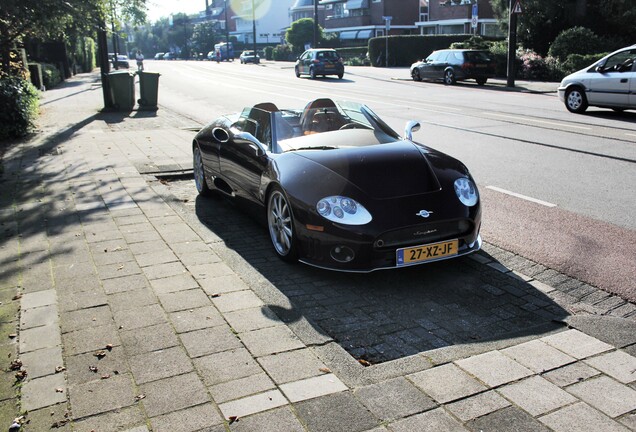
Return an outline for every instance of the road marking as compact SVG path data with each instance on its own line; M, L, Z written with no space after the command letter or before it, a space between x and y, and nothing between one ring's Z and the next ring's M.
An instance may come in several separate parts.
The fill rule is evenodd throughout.
M636 134L626 133L625 135L632 137L636 137Z
M522 199L542 205L548 207L556 207L556 204L554 204L544 201L523 195L513 192L494 186L486 186L486 188L502 193Z
M503 117L513 119L520 121L528 121L538 123L546 124L555 126L559 126L577 129L587 130L591 130L591 128L587 127L570 125L568 124L539 120L527 117L521 117L509 115L493 113L486 113L499 117Z

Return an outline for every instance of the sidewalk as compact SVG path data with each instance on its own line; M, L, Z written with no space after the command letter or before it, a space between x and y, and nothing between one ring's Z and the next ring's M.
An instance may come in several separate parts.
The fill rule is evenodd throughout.
M411 432L416 431L636 431L636 324L633 309L627 319L582 313L565 318L567 325L531 336L442 348L365 368L337 343L303 316L291 316L295 306L265 278L257 274L216 235L174 200L164 199L161 182L145 174L179 172L191 168L192 122L161 108L156 112L100 113L102 92L95 74L85 74L43 95L42 135L7 150L0 186L0 298L2 302L5 367L18 355L27 374L20 387L22 409L26 414L23 430L101 431L279 431ZM11 413L13 371L0 378L1 425L8 427L19 412ZM532 282L527 287L549 293L555 289L477 254L474 262L501 270L501 277Z

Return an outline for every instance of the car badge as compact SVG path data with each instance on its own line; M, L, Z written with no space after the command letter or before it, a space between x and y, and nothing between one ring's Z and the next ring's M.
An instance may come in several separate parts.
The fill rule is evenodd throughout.
M417 214L416 212L416 216L419 216L425 218L427 218L434 212L425 210L420 210Z

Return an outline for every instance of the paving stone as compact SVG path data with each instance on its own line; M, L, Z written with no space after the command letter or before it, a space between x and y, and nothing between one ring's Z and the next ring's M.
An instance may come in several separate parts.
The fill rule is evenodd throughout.
M233 273L216 277L202 278L196 279L208 295L221 294L232 292L248 290L249 288L243 280Z
M23 364L23 369L28 372L28 377L32 379L55 374L56 372L56 367L64 365L61 346L57 346L55 347L38 350L25 353L21 353L20 358Z
M116 278L120 278L124 276L128 276L142 273L141 269L136 262L132 261L127 262L103 265L97 267L98 273L101 280L104 280Z
M232 423L229 427L232 432L279 432L283 431L288 432L304 432L305 430L301 423L288 407L280 407L268 411L240 418L240 421Z
M97 327L114 324L111 311L108 306L99 306L101 307L78 310L66 313L61 316L61 329L62 333L66 333L91 327Z
M207 432L211 426L223 425L223 420L216 407L210 403L204 404L152 418L150 421L152 425L152 432L178 432L201 431L206 430Z
M157 325L120 332L122 344L128 356L133 356L169 348L179 345L179 341L170 325L167 323L157 324Z
M194 359L195 366L202 377L206 385L210 386L262 373L262 369L252 357L247 350L242 348L234 350L218 353L207 356Z
M498 351L491 351L486 353L475 356L455 362L459 367L465 370L491 387L495 387L507 383L532 375L531 371Z
M210 307L205 307L181 311L169 314L169 317L177 333L183 333L227 324L215 307L209 306Z
M216 254L208 247L203 243L206 249L203 251L193 251L186 253L178 253L179 259L183 262L186 267L203 264L210 263L214 263L222 261L220 257Z
M178 261L178 259L170 249L164 249L142 254L136 255L135 254L135 258L140 267L144 267L161 264L169 263Z
M446 405L446 409L458 418L463 422L466 422L506 407L511 405L510 403L494 391L489 391L485 393L481 393L453 403Z
M190 372L194 369L189 359L182 347L173 347L162 350L155 351L134 356L129 358L132 373L137 383L142 384Z
M634 413L627 414L619 419L618 419L621 424L625 425L629 429L633 431L636 431L636 412L632 412Z
M21 408L27 411L34 410L64 402L66 401L67 386L63 374L55 374L34 379L30 379L22 385L21 392Z
M71 386L69 390L71 404L73 411L73 415L75 419L80 419L102 413L130 406L135 403L135 394L133 388L132 377L127 373L104 380L94 381Z
M126 292L151 287L145 276L141 274L137 274L110 279L103 281L104 292L107 294L112 294Z
M183 344L191 358L201 357L202 356L229 350L237 349L242 347L241 342L235 334L231 331L227 325L223 325L212 328L204 329L182 334L180 336Z
M323 374L326 366L314 353L311 349L306 348L293 351L280 353L259 358L258 361L271 378L278 384L299 380Z
M414 431L423 432L466 432L467 430L451 416L445 412L442 408L438 408L397 421L388 425L390 430L396 432L410 432Z
M320 376L305 379L280 385L280 388L288 399L292 402L297 402L321 396L344 391L348 389L346 385L339 380L334 374L325 374Z
M528 342L501 350L501 352L526 367L537 373L548 371L576 361L576 359L567 355L553 347L539 340L533 340Z
M55 429L56 432L71 432L71 424L69 420L71 413L66 402L55 405L35 410L30 410L26 415L27 424L23 426L21 430L32 431L47 431ZM13 417L3 424L12 424ZM56 428L51 427L56 424Z
M153 240L151 241L134 243L127 246L131 251L135 255L140 255L154 252L162 250L169 250L169 248L163 240L159 239L160 240Z
M96 274L90 274L85 276L74 279L69 279L61 281L56 281L56 290L59 297L61 298L66 295L71 295L91 291L97 291L101 289L100 280Z
M57 298L55 290L45 290L43 291L39 291L35 293L27 293L22 295L21 302L21 307L22 311L45 306L57 305Z
M152 287L157 294L161 294L189 290L199 288L199 286L195 280L188 274L182 274L180 275L173 276L152 280L150 282Z
M210 300L207 296L200 288L163 294L158 295L160 301L167 312L174 312L208 306L211 304Z
M636 381L636 358L622 351L615 351L585 360L585 363L599 370L621 382L627 384Z
M446 403L458 399L486 390L486 387L471 377L454 364L450 363L445 365L439 366L407 376L406 378L413 382L417 386L440 403Z
M235 275L231 268L227 266L224 262L216 262L214 263L209 263L193 265L188 266L188 269L194 278L198 281L205 279L214 279L225 276L230 276ZM218 281L213 281L216 282L222 283L224 282ZM229 282L223 281L227 284Z
M636 409L636 391L625 385L621 384L606 376L599 376L567 387L567 391L571 393L595 408L601 411L611 417L616 417Z
M504 386L498 389L498 392L529 413L534 416L540 415L577 401L573 396L541 377L534 376L518 382Z
M581 402L576 404L566 407L540 418L540 421L556 432L627 432L627 429L618 423L584 403Z
M281 325L283 323L270 308L266 306L252 308L239 310L225 313L224 316L233 329L239 333L242 333L265 328Z
M217 297L213 297L212 300L216 307L223 313L264 306L263 301L259 298L250 290L243 290L245 291L240 291L223 294Z
M145 384L140 387L140 392L146 396L142 401L148 416L153 417L180 410L209 402L211 402L203 385L196 374L191 373L184 375L180 375L165 379Z
M397 378L357 389L354 394L371 412L382 421L390 421L395 420L438 407L435 402L403 377Z
M130 250L123 249L121 250L113 251L109 251L93 252L93 261L97 267L104 266L116 264L124 264L128 262L134 261L134 257Z
M45 326L22 330L20 333L19 344L19 351L22 353L60 346L62 342L58 326Z
M582 359L588 357L607 351L612 350L614 347L586 334L574 329L570 329L559 333L541 338L542 341L564 352L569 355L578 359Z
M90 328L67 333L63 335L64 351L64 356L79 354L103 349L109 344L116 346L121 346L118 334L114 325L105 326ZM59 334L59 329L54 330Z
M334 394L320 397L305 401L295 404L296 411L309 430L313 432L345 431L352 432L361 432L378 426L378 422L367 410L363 405L359 402L348 392L342 392Z
M59 321L57 305L52 305L50 306L46 306L30 309L23 310L20 315L20 329L24 330L37 327L48 326L52 326L59 327Z
M225 418L236 417L240 418L286 405L289 403L278 389L274 389L266 392L220 404L219 408Z
M156 279L160 279L187 274L186 268L179 262L171 262L173 263L160 264L144 267L143 271L146 276L152 281Z
M154 230L148 231L122 232L124 238L128 244L153 241L158 241L162 240L161 236Z
M115 312L114 317L116 323L121 329L128 330L151 326L167 322L165 313L159 304L153 304L135 309Z
M582 362L579 362L559 368L544 374L542 376L554 384L560 387L564 387L575 383L583 381L589 378L600 374L600 372Z
M86 291L71 293L61 292L59 296L59 309L61 313L105 305L108 303L107 298L101 287L99 288L91 289Z
M291 330L286 326L278 326L276 327L270 327L239 334L241 340L249 351L256 357L298 349L306 347Z
M129 374L129 369L127 359L121 347L114 347L110 350L106 350L106 355L102 357L95 356L94 353L88 353L65 357L66 374L69 385L83 384L89 382L103 379L102 377L109 376L109 379L118 375ZM91 370L92 366L97 370Z
M533 280L528 283L538 290L543 293L548 293L552 292L556 289L555 288L540 281L536 280Z
M219 384L210 387L210 391L215 402L219 404L270 390L276 388L274 382L264 373L258 373L258 374Z
M137 405L132 407L125 408L98 415L82 420L73 422L73 428L74 432L115 432L126 431L130 432L141 426L145 427L146 419Z
M152 290L148 288L142 288L136 290L113 294L108 296L108 303L112 311L116 312L133 309L158 303L158 299Z
M494 431L499 432L549 432L551 431L527 413L515 407L508 407L475 419L467 424L471 431L478 432Z

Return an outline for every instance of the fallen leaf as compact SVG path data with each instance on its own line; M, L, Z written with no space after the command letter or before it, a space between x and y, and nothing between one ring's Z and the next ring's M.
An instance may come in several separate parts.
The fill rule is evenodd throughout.
M104 350L100 350L96 352L93 355L98 358L102 358L106 356L106 351Z
M89 366L89 370L92 372L96 373L98 372L98 368L95 366L91 366L93 365Z
M16 338L17 336L17 334L13 333L11 334L9 334L8 337L12 339Z
M14 300L18 300L22 298L22 294L18 294L16 295L11 299Z
M22 367L22 362L20 359L16 359L11 362L10 367L9 369L13 371L18 370Z
M324 368L319 368L319 372L320 371L324 373L331 373L331 370L328 368L326 367L322 367Z
M109 374L105 374L101 376L101 378L102 380L107 379L111 378L110 377L110 375Z
M67 424L70 421L67 419L63 419L65 420L62 420L55 422L51 425L51 428L60 428Z
M362 365L366 367L371 366L371 363L368 361L364 359L358 359L358 362Z
M215 298L220 297L220 294L218 293L214 293L210 295L211 298Z
M135 400L138 401L144 399L146 397L145 394L140 394L136 396L135 395Z
M55 368L55 372L58 373L65 371L67 369L63 366L58 366Z
M231 424L235 422L238 422L239 420L237 416L231 416L227 419L229 420L229 424Z
M26 378L28 374L29 373L25 370L21 370L21 371L16 372L15 377L18 380L22 380Z
M117 269L118 270L123 270L124 269L124 265L120 265Z
M113 349L113 345L111 344L107 344L105 348L109 351L111 351Z
M64 389L60 388L56 388L55 392L56 391L58 393L63 393L64 391Z

